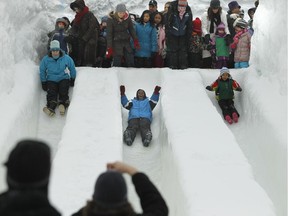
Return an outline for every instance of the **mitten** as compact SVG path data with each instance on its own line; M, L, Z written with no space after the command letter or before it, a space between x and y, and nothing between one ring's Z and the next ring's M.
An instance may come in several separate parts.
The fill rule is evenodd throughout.
M70 86L73 87L74 87L75 79L74 78L70 78Z
M161 88L160 86L155 86L154 90L154 94L158 95Z
M205 44L209 44L210 40L210 36L211 35L207 34L204 36L204 40Z
M106 57L108 59L110 59L113 55L113 50L110 46L110 48L107 48Z
M206 89L210 91L214 91L213 90L211 86L206 86Z
M42 82L42 89L45 91L47 91L47 82Z
M237 91L241 92L242 90L242 88L240 86L236 88L235 91Z
M125 87L126 86L122 85L120 87L120 94L122 97L125 93Z
M139 50L140 48L139 40L138 39L134 39L134 45L135 49Z

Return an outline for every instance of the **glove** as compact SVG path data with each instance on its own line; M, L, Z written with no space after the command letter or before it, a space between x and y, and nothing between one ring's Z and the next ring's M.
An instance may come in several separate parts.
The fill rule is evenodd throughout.
M47 82L42 82L42 89L45 91L47 91Z
M122 97L125 93L125 87L126 86L122 85L120 87L120 94Z
M160 90L161 90L161 87L159 86L155 86L154 90L154 94L158 95Z
M226 45L228 46L232 43L232 39L230 34L227 34L224 39L225 39Z
M236 88L235 91L237 91L241 92L242 90L242 88L240 86Z
M211 35L207 34L204 36L204 40L205 44L209 44L210 40L210 36Z
M206 89L210 91L214 91L213 90L211 86L206 86Z
M70 86L73 87L74 87L75 79L74 78L70 78Z
M139 50L140 49L140 45L138 39L134 39L134 45L135 49Z
M110 59L113 55L113 50L110 46L110 48L107 48L106 57L108 59Z

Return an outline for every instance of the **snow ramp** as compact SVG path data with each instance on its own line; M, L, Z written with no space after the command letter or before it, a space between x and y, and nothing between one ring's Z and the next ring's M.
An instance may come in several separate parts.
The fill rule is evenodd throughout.
M145 69L119 68L105 69L79 68L71 102L62 135L53 163L53 168L50 191L53 204L63 211L63 216L70 215L84 205L91 196L97 176L105 170L105 164L110 161L123 160L143 170L155 183L167 201L171 216L232 216L275 216L272 203L264 191L254 179L251 167L239 147L233 135L205 92L205 87L198 70L173 71L169 69ZM160 100L153 113L154 119L152 124L153 140L149 148L144 148L138 135L132 147L125 146L122 141L122 134L127 125L127 110L121 107L119 89L120 84L126 85L126 96L132 99L139 88L143 88L150 97L156 84L162 86ZM140 209L139 202L131 185L131 181L127 178L129 186L129 197L138 212Z

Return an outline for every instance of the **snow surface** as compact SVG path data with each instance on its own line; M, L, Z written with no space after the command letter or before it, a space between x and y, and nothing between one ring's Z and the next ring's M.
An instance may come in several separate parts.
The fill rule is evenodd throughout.
M54 205L66 216L76 211L90 199L97 176L105 170L105 164L111 161L122 160L147 173L160 190L169 205L170 215L223 216L240 215L250 216L287 215L287 45L287 0L261 0L255 16L255 33L252 39L251 68L231 71L231 75L242 85L243 92L236 94L235 103L241 115L239 123L231 126L224 122L213 93L205 91L205 87L217 78L219 70L188 69L183 71L173 71L167 68L159 69L141 69L113 68L109 69L77 68L77 77L75 87L70 91L71 103L67 115L62 117L58 114L52 119L43 114L42 109L46 102L45 95L40 86L38 70L39 61L45 54L47 39L46 33L53 29L55 19L64 15L72 19L74 15L69 7L70 0L8 1L0 0L0 99L1 103L0 110L0 164L5 161L10 150L19 139L30 137L44 140L51 146L53 154L53 166L50 187L50 198ZM153 113L154 117L152 125L153 139L150 148L144 148L138 136L131 148L122 143L122 133L127 125L127 110L123 109L120 103L119 88L121 84L125 85L128 98L133 98L138 88L146 89L147 95L151 95L155 85L162 85L160 100ZM119 1L103 0L96 1L86 0L86 3L98 18L106 14L117 5ZM123 0L129 11L140 14L147 6L148 1L132 0ZM207 0L190 1L194 17L199 16L204 12L209 4ZM130 180L127 176L130 200L137 211L142 211ZM5 169L0 167L0 191L6 190ZM240 4L245 11L253 6L254 0L241 0ZM221 0L224 10L227 10L228 1ZM163 9L165 1L159 0L159 10Z

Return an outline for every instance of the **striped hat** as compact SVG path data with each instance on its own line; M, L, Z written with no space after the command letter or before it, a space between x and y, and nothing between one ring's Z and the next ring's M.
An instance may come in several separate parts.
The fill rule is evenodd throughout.
M226 67L222 67L222 69L220 71L220 76L221 76L225 73L231 74L230 73L230 72L228 68Z

